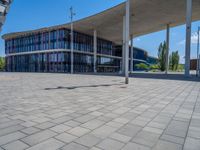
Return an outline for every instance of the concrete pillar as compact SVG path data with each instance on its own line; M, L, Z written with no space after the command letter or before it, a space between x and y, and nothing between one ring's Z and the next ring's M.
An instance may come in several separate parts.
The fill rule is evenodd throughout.
M196 73L198 77L200 75L199 72L200 64L198 60L200 60L199 53L200 43L199 39L200 41L200 27L198 27L198 31L197 36L198 34L197 48L197 71L196 72L198 73Z
M199 67L198 73L198 77L200 77L200 65L198 67ZM198 59L199 65L200 63L200 54L199 56L199 61Z
M74 70L74 65L73 67L74 63L74 52L73 54L74 49L74 45L73 32L73 21L71 24L71 74L73 74Z
M97 34L96 30L94 30L93 37L93 46L94 54L93 58L94 56L93 63L93 69L95 74L97 71Z
M169 48L170 34L170 26L171 25L167 24L166 33L166 67L165 74L168 74L169 66Z
M185 52L185 76L190 76L190 58L191 42L191 30L192 14L192 0L186 0L187 4L186 15L186 38L185 49L186 47Z
M126 19L124 15L123 18L123 34L122 47L122 74L125 75L125 39L126 33L125 31L126 27L125 29L126 23Z
M126 25L125 32L126 30L125 35L125 84L128 84L129 82L129 47L130 33L129 34L130 26L130 0L127 0L126 3Z
M51 46L50 42L51 44L50 36L51 38L50 34L51 36L51 31L49 31L49 41L48 46L49 44L48 49L52 49L49 47Z
M130 60L130 64L131 62L130 67L130 71L132 74L133 70L133 66L134 68L133 63L133 49L134 51L133 42L133 35L131 35L131 47Z
M37 58L38 56L37 60L38 62L37 61L38 65L37 68L38 66L37 71L38 72L40 72L40 53L38 53Z

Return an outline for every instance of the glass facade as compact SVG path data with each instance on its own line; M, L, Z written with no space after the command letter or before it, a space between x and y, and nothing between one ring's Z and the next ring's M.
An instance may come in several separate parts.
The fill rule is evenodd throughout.
M6 39L5 44L6 62L7 66L7 71L20 72L70 72L71 68L71 58L70 51L71 45L70 38L70 29L58 29L54 30L35 33L30 33L26 35L18 37ZM93 72L94 65L93 36L88 35L74 31L74 72ZM116 45L112 42L97 37L97 64L96 62L98 72L119 72L121 69L122 46ZM134 52L133 57L138 60L147 61L147 52L140 49L134 48Z
M69 73L71 68L70 56L70 52L56 52L52 53L45 53L22 55L11 56L7 57L6 61L7 65L7 71L16 72L65 72ZM92 55L88 55L75 53L74 56L74 72L92 72L93 70L93 57Z
M23 52L39 51L43 50L62 49L69 49L71 48L70 37L70 30L66 29L59 29L57 30L50 31L48 32L44 32L16 38L7 40L5 42L5 50L6 54L18 53ZM86 52L93 52L93 36L88 35L80 33L79 33L75 31L74 34L74 49L79 51ZM97 53L102 54L115 56L117 52L115 51L114 46L112 42L108 41L98 38L97 41Z

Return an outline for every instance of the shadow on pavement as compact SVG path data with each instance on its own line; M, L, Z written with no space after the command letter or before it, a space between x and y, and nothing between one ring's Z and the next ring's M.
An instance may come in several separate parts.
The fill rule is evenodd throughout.
M119 85L124 85L122 84L102 84L100 85L94 85L80 86L76 86L64 87L60 86L55 88L45 88L45 90L53 90L64 89L71 90L81 88L88 88L92 87L90 88L103 87L109 87Z

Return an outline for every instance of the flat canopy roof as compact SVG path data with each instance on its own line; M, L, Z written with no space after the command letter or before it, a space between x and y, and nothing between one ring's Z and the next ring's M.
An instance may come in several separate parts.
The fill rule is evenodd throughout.
M131 16L130 21L130 34L135 37L162 30L165 29L168 23L172 27L180 25L185 24L186 20L186 0L130 0L131 4L130 12ZM93 35L93 30L96 30L99 37L112 41L117 44L121 44L122 42L123 21L123 17L125 14L125 2L112 8L92 16L79 20L74 22L74 30L81 32L86 34ZM62 28L70 28L70 23L62 25L56 26L29 31L23 32L12 33L4 35L3 38L6 39L12 38L29 34L37 32L43 32L47 30ZM192 19L193 21L200 20L200 0L193 0L193 10Z

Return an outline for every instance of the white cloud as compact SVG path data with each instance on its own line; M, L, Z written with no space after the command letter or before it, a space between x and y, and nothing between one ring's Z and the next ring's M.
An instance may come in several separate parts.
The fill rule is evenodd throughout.
M191 43L193 44L197 44L198 40L198 33L196 32L192 34L191 39Z
M192 32L191 39L191 44L197 44L198 40L198 36L197 32L193 33ZM181 40L183 41L178 42L178 45L184 45L185 44L185 40Z
M185 40L181 40L183 41L178 42L178 45L184 45L185 44Z

